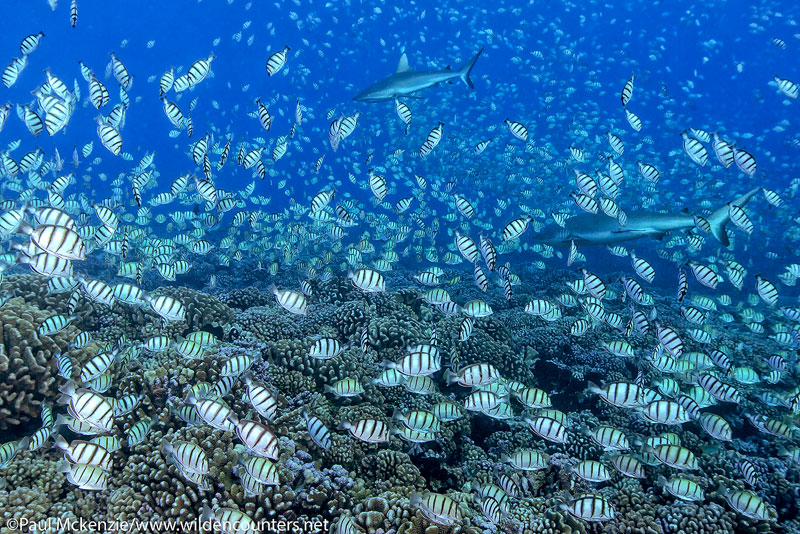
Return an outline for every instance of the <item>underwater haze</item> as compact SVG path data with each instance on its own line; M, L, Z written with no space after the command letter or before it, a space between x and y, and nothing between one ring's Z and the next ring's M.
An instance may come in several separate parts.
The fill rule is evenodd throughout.
M800 532L800 130L800 3L777 0L684 2L643 1L407 2L212 0L5 0L0 39L0 532L191 532L317 534L747 534Z

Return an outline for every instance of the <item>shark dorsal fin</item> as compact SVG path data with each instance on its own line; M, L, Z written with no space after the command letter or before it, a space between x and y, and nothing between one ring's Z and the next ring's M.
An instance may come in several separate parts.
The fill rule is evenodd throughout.
M400 58L397 66L396 73L401 73L406 72L411 70L409 66L408 59L406 53L403 53Z

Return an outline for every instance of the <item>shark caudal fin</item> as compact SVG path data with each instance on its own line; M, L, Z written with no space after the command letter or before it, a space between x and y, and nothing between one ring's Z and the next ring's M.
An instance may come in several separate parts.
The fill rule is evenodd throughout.
M742 208L759 190L757 187L730 202L729 204L719 208L712 213L707 219L711 228L711 232L714 236L723 246L728 247L731 245L725 228L730 219L729 212L729 205L731 204Z
M461 80L470 88L475 88L470 78L471 71L480 55L481 55L484 49L482 47L470 60L465 63L458 69L458 73Z

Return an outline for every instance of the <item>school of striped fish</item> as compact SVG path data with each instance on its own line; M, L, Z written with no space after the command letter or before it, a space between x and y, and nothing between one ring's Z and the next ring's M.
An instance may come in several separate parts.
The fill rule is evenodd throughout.
M38 336L53 336L82 321L79 303L91 301L93 313L142 312L157 329L187 323L187 303L158 289L182 285L217 296L241 288L237 277L256 272L257 286L286 317L312 316L322 307L318 296L343 281L358 290L368 322L349 338L321 334L308 341L308 357L319 360L363 359L370 381L347 378L324 384L296 414L316 447L306 452L323 467L335 433L372 454L387 448L406 452L430 483L423 459L437 454L446 427L465 420L494 465L491 477L452 487L442 480L406 497L427 522L445 529L471 523L490 533L507 528L515 508L536 496L590 528L619 520L612 483L631 478L666 508L715 501L765 531L795 532L800 504L778 506L765 487L765 461L782 463L788 483L800 495L800 369L797 356L800 342L800 138L798 112L800 5L766 0L733 16L757 58L709 21L706 9L731 10L726 2L645 8L663 12L664 28L639 27L637 6L563 2L551 14L538 3L503 5L484 22L488 7L411 2L402 9L379 3L248 2L235 0L214 7L226 21L197 30L207 44L171 49L169 34L134 34L108 9L88 0L32 0L17 7L31 23L5 31L0 119L0 277L32 272L68 305L36 326ZM194 424L235 436L245 449L234 478L256 504L266 487L280 485L281 445L276 419L285 404L282 391L257 379L251 369L271 363L240 352L219 363L219 384L190 383L167 416L141 410L148 391L123 394L115 382L131 362L169 353L187 361L208 358L235 340L210 330L103 340L101 332L73 329L76 337L51 361L61 394L42 403L42 427L13 429L0 446L0 476L45 457L58 459L68 485L113 497L117 465L134 446L159 449L184 480L209 496L196 516L239 525L222 532L256 532L254 518L213 499L220 487L210 474L211 453L194 442L150 440L152 429ZM368 321L377 318L373 298L407 290L429 316L403 355L373 366ZM544 328L574 352L554 355L512 376L487 355L462 353L470 339L498 323L542 355L528 332ZM329 422L314 415L317 397L344 406L370 402L370 392L386 388L414 402L380 405L385 417ZM603 452L591 458L569 457L570 442L587 438ZM511 430L526 447L487 445L486 435ZM351 515L329 517L340 534L360 533ZM736 468L722 483L710 467L732 458ZM619 43L607 44L594 32L600 25L618 34ZM538 473L548 481L535 495L525 482ZM119 25L112 39L92 37L104 25ZM124 433L117 421L133 412L140 419ZM695 39L680 52L672 29ZM232 399L242 397L252 410L236 412ZM74 355L92 345L93 357L79 362ZM13 298L0 283L0 306ZM185 3L202 14L210 2ZM580 424L588 414L600 424Z

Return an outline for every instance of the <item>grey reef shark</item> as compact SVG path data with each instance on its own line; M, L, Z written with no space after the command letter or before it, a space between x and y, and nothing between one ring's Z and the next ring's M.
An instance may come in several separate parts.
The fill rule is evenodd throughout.
M394 99L400 97L408 97L420 91L439 84L457 79L461 80L470 88L475 88L470 78L470 73L483 51L482 47L472 58L454 70L449 67L442 70L435 70L415 71L410 68L407 55L403 53L398 63L396 71L389 76L380 80L353 97L354 101L371 102L380 102Z

